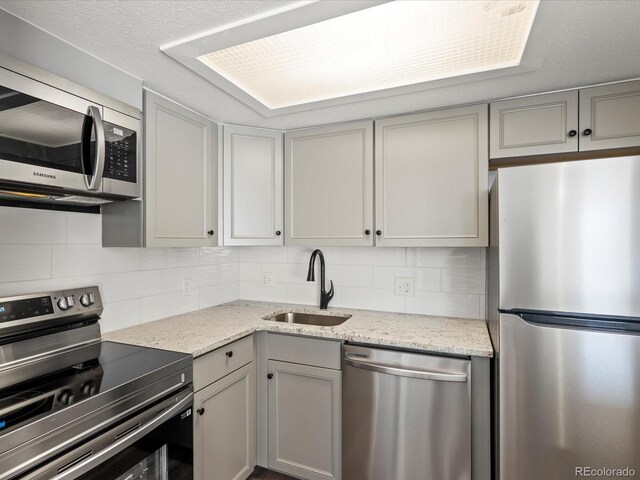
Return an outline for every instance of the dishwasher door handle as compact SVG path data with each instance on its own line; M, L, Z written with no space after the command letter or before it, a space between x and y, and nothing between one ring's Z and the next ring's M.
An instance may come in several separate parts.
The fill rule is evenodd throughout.
M457 382L466 383L468 378L466 373L447 373L434 371L400 368L379 363L368 360L364 360L360 358L356 359L349 356L344 356L345 363L350 366L380 373L413 378L428 380L451 382Z

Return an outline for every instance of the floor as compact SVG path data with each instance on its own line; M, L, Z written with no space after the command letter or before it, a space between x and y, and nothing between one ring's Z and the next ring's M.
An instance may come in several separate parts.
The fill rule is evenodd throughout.
M261 467L256 467L254 471L248 479L249 480L297 480L293 477L275 472L265 469Z

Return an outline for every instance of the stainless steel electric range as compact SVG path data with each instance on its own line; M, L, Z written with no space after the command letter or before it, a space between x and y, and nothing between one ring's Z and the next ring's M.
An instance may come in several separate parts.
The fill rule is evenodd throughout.
M0 480L19 479L91 479L110 480L161 479L180 480L193 479L192 382L192 357L187 354L102 341L98 322L103 309L98 287L91 287L0 299Z

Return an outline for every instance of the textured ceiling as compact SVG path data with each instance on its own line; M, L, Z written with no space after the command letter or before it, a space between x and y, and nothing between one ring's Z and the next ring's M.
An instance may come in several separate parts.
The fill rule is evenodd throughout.
M261 0L162 1L140 0L117 1L107 0L0 0L0 7L68 42L144 80L145 85L195 109L220 122L286 129L408 112L605 82L640 77L640 0L567 1L567 14L560 30L547 33L554 38L553 45L541 69L534 72L458 85L274 117L267 119L161 52L159 46L191 35L249 17L278 7L289 2Z

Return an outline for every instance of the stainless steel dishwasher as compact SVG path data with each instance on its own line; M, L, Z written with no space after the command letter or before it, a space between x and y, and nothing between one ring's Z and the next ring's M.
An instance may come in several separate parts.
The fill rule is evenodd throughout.
M344 358L343 381L343 478L351 480L459 480L471 478L471 366L470 360L349 345L343 347Z

